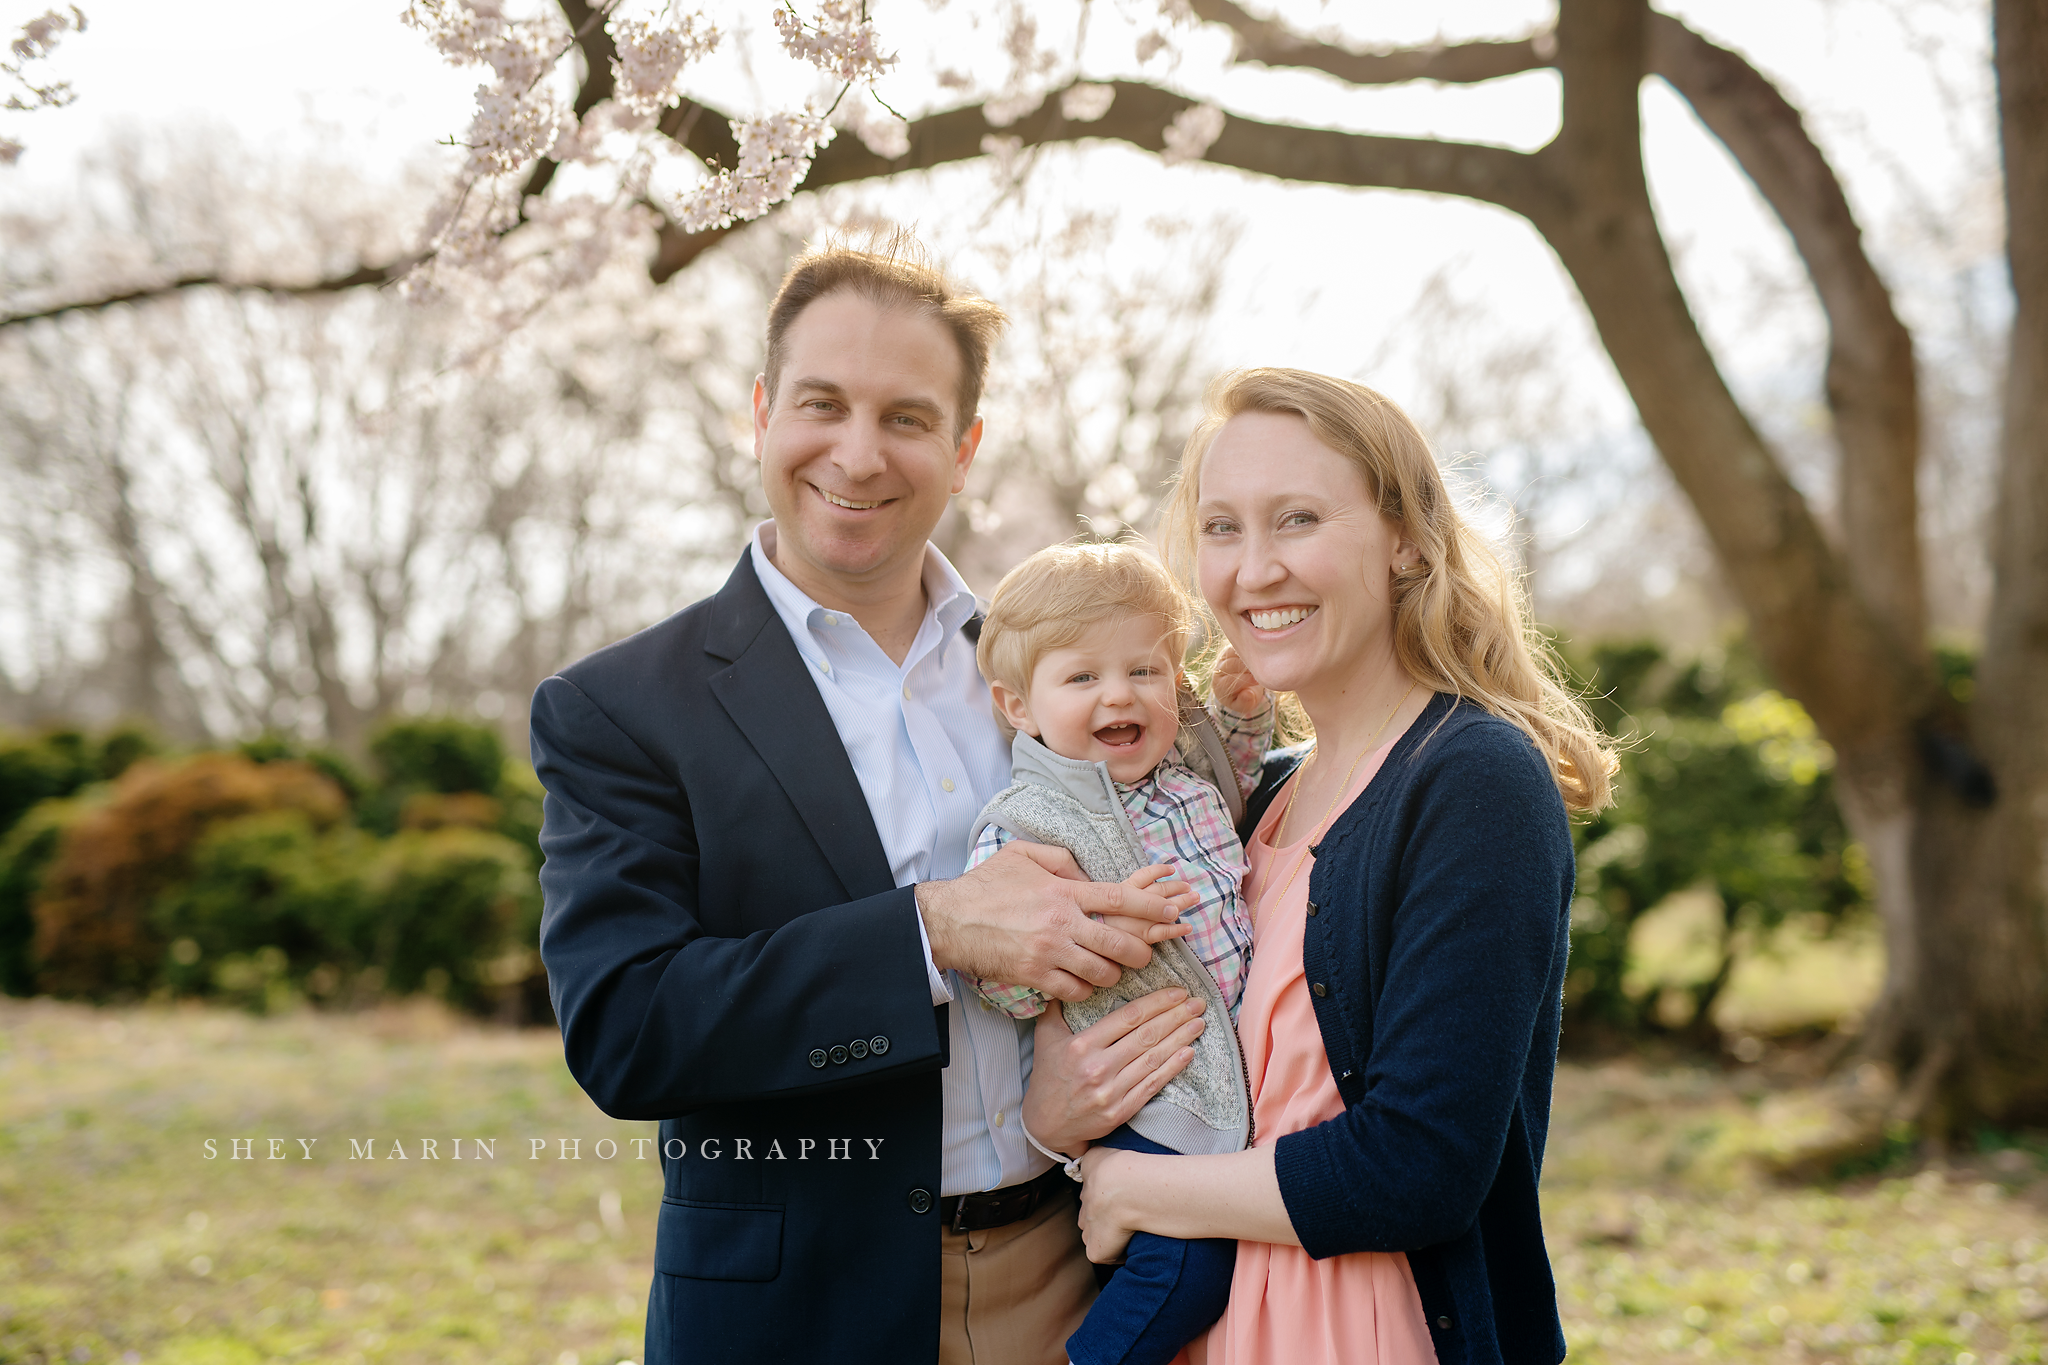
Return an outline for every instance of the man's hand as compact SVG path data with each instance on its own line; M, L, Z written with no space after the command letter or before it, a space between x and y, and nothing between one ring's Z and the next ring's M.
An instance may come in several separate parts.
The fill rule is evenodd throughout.
M1124 1005L1079 1034L1070 1033L1060 1010L1049 1008L1038 1018L1034 1040L1034 1065L1021 1116L1029 1133L1050 1149L1072 1155L1123 1124L1194 1058L1193 1042L1205 1028L1202 1001L1175 987L1152 993Z
M1150 942L1184 933L1171 897L1189 891L1185 884L1155 880L1148 884L1086 882L1067 850L1018 840L953 881L919 883L915 893L936 967L955 969L976 978L1030 986L1051 998L1078 1001L1121 978L1123 967L1142 968L1150 961ZM1117 924L1148 926L1143 937ZM1116 924L1094 920L1095 915L1117 918ZM1168 875L1172 869L1145 869Z
M1233 647L1226 644L1216 660L1211 675L1211 695L1228 711L1240 717L1255 717L1268 703L1269 693L1253 676Z

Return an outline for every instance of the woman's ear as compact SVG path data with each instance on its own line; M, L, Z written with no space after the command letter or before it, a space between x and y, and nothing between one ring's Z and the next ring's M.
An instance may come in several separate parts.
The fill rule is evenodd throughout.
M1397 527L1389 564L1390 570L1398 574L1420 566L1422 558L1420 549L1409 536L1405 528Z
M1039 738L1039 730L1032 720L1026 696L1014 690L1002 681L998 680L990 683L991 693L997 708L1014 730Z

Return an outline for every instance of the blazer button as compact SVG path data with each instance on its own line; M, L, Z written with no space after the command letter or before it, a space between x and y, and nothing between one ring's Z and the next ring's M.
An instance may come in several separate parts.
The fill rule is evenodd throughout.
M1447 1331L1451 1330L1453 1326L1453 1319L1448 1315L1439 1315L1436 1320L1436 1325L1440 1330Z
M890 1044L886 1036L877 1036L870 1040L868 1045L872 1054L878 1056L885 1055L889 1050Z
M933 1198L929 1191L922 1188L913 1188L909 1191L908 1203L912 1213L921 1215L929 1212L933 1205Z
M1316 902L1310 901L1307 904L1307 915L1313 917L1317 915L1319 907Z
M827 1063L827 1053L822 1049L813 1049L809 1054L808 1058L810 1065L814 1068L823 1068Z
M843 1045L834 1045L830 1050L829 1055L831 1062L835 1064L844 1064L849 1058L848 1049Z
M867 1041L862 1039L856 1039L849 1044L848 1049L851 1056L856 1060L866 1058L870 1050Z
M1315 983L1312 987L1312 991L1316 997L1321 998L1328 996L1327 986L1323 983Z

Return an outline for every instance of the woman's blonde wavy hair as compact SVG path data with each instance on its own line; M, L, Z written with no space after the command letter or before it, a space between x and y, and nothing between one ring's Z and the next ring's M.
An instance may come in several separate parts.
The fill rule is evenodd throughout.
M1424 685L1465 698L1522 729L1545 755L1567 808L1587 813L1607 806L1617 759L1584 705L1563 685L1556 657L1534 626L1523 584L1486 539L1457 511L1425 437L1398 404L1364 385L1298 370L1261 367L1225 373L1207 389L1205 416L1190 437L1160 524L1161 540L1168 562L1186 583L1194 586L1201 467L1219 429L1232 417L1252 410L1302 416L1319 442L1356 463L1383 516L1401 528L1421 557L1411 571L1394 575L1391 590L1396 654L1403 667Z

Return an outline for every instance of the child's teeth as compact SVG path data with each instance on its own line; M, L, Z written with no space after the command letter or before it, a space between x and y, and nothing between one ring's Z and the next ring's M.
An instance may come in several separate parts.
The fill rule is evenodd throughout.
M1291 607L1291 608L1263 611L1255 610L1248 613L1255 627L1262 629L1277 629L1303 621L1316 609L1312 607Z
M866 510L881 506L881 501L864 502L851 500L839 497L826 490L819 490L828 502L839 506L857 510Z

